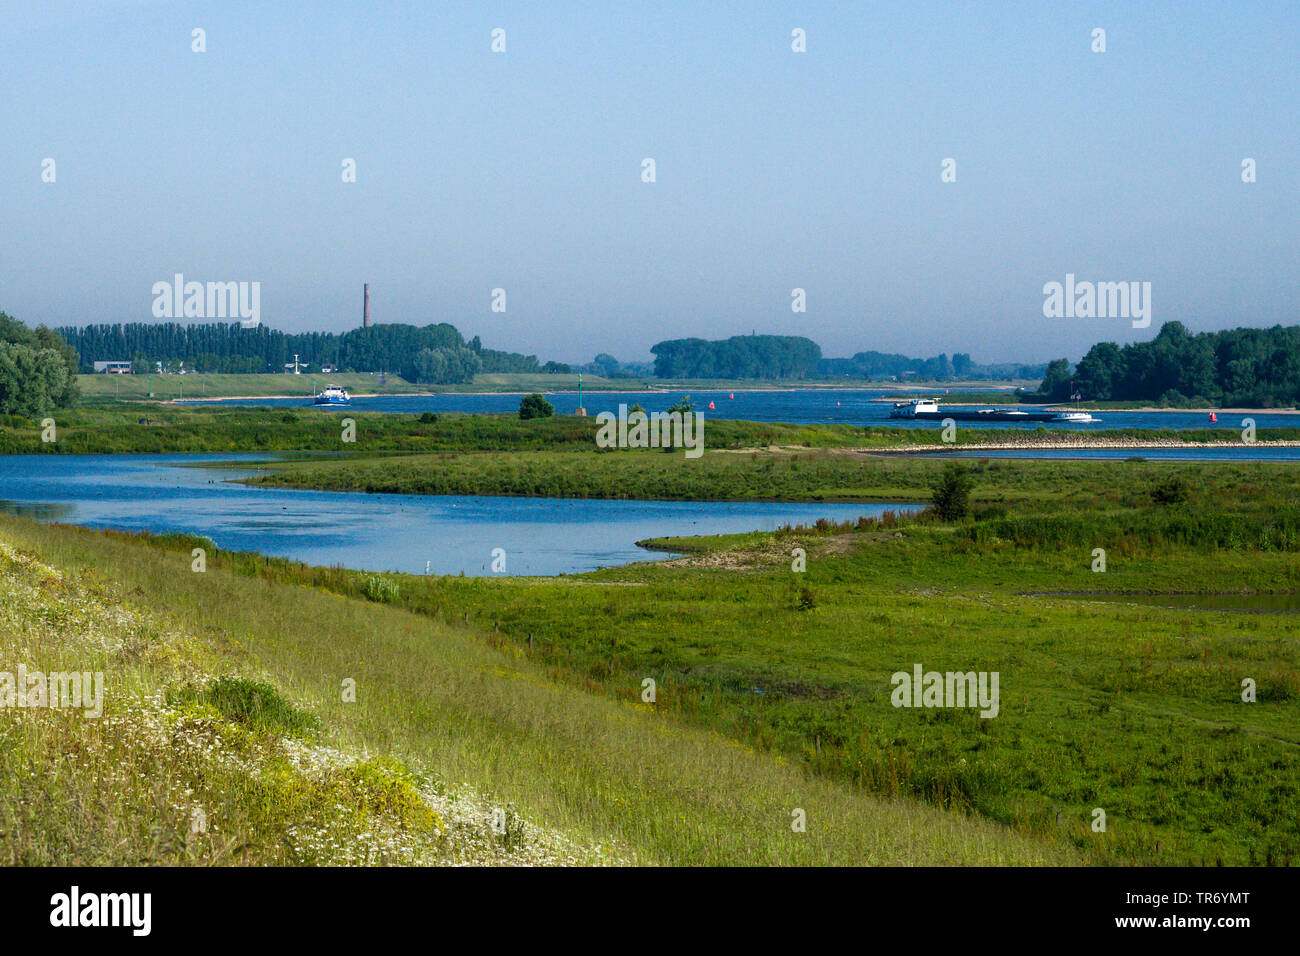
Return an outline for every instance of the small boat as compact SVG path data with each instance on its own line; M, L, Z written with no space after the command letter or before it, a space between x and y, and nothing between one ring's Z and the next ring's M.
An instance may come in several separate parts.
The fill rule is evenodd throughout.
M1072 423L1087 423L1100 421L1100 419L1093 416L1090 413L1081 411L1067 411L1059 413L1056 421Z
M314 397L314 405L321 406L349 406L351 400L348 392L342 387L330 384Z

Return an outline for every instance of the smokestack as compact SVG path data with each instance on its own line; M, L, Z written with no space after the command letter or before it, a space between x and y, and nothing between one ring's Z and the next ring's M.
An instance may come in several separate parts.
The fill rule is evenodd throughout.
M370 311L369 288L368 283L363 284L363 328L370 328Z

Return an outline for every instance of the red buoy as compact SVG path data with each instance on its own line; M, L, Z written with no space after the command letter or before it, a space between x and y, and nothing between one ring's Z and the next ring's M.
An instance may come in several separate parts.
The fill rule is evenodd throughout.
M1216 413L1212 412L1209 415L1209 421L1212 423L1217 423L1217 417Z
M711 410L715 409L715 403L711 400L708 405L708 408Z
M734 393L729 393L729 399L734 399Z

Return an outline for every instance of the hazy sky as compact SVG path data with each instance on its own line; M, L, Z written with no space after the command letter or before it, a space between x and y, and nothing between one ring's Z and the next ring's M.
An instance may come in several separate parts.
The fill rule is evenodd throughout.
M180 271L190 280L260 281L263 323L289 330L344 330L360 323L362 282L370 282L375 322L450 322L489 346L582 362L601 351L640 361L661 338L761 332L812 336L829 356L871 349L918 354L969 351L977 361L1075 359L1094 341L1150 339L1170 319L1196 330L1300 323L1300 4L1295 2L747 3L178 3L84 0L0 5L0 308L34 325L153 320L151 285ZM1044 282L1080 279L1152 283L1152 327L1138 330L1125 318L1043 318ZM806 289L807 313L791 311L793 288ZM941 162L955 158L957 182L941 183ZM1258 182L1242 183L1243 158L1255 159ZM495 287L506 289L507 312L490 311ZM205 29L207 53L191 51L193 28ZM491 52L492 29L505 29L506 53ZM342 182L343 159L356 159L357 183ZM643 158L655 159L657 182L642 183ZM807 53L791 50L793 29L806 30ZM1106 53L1092 52L1095 27L1106 29ZM55 159L56 182L42 183L43 159Z

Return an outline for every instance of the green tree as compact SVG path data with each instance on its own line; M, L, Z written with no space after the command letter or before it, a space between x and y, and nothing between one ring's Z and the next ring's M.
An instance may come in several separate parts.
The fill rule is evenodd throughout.
M77 355L59 334L43 326L34 330L0 311L0 413L34 417L72 404L76 397Z
M932 506L937 516L946 521L955 521L963 519L969 511L969 497L974 483L967 468L957 462L951 462L946 465L937 481L932 487Z
M1064 401L1069 399L1071 381L1070 364L1066 358L1052 360L1047 367L1039 391L1039 395L1050 401Z
M522 398L519 410L519 419L528 420L536 418L549 417L554 414L554 407L539 393L532 393Z
M669 407L668 414L678 413L684 416L692 412L694 405L688 394L680 400Z

